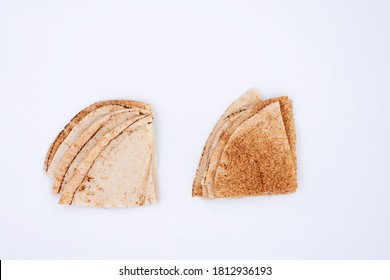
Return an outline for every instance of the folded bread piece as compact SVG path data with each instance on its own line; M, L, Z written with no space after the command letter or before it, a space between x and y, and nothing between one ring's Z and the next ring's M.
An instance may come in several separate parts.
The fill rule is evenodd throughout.
M153 120L150 105L139 102L129 101L112 101L116 104L120 103L125 106L112 105L109 101L95 103L97 104L104 103L105 105L88 111L84 118L73 124L73 128L65 138L67 142L62 141L57 147L67 147L62 152L62 157L58 156L59 148L57 150L51 161L47 161L49 168L54 162L54 158L58 157L58 164L54 174L52 191L60 194L60 204L91 206L102 207L129 207L157 203L156 160L154 149ZM69 137L76 129L78 136L71 142ZM86 120L90 115L94 121ZM105 113L101 114L104 107Z
M212 150L214 149L224 131L246 110L261 100L259 96L259 92L255 87L246 93L232 104L226 111L220 119L213 130L208 139L204 148L194 181L193 186L192 192L193 196L202 196L202 194L206 195L207 191L204 187L202 189L202 178L205 171L208 166L208 159Z
M121 131L118 135L110 140L99 152L96 158L91 161L91 165L86 161L80 164L88 164L85 175L78 177L74 176L61 195L60 204L72 204L88 206L109 207L124 207L140 205L147 205L156 202L156 196L153 185L153 181L150 175L150 171L152 167L152 152L153 148L152 121L151 117L143 117L138 124L134 124ZM73 187L77 185L77 189Z
M51 177L53 177L61 159L71 145L79 136L85 130L93 123L108 114L114 111L124 109L137 108L150 111L150 105L142 102L125 100L111 100L109 101L105 101L94 103L77 114L65 127L58 135L55 140L51 145L47 153L44 164L44 168L47 174Z
M297 189L296 150L296 143L295 126L292 111L292 103L286 96L263 101L259 99L236 115L225 121L225 125L219 126L219 136L212 141L216 142L202 156L200 165L205 162L204 168L199 173L199 167L193 186L193 196L201 196L206 199L229 197L237 197L276 194L293 192ZM201 193L197 190L200 183ZM208 144L206 143L205 151Z
M279 102L274 102L264 108L259 112L242 123L233 133L226 144L220 157L214 177L213 191L215 197L234 197L258 195L287 193L296 190L296 182L295 169L291 151L281 115Z
M149 111L138 109L123 109L108 114L104 117L94 123L81 134L72 144L62 158L54 174L52 192L57 194L61 189L63 183L67 183L80 162L84 157L97 143L104 135L119 125L126 121L131 120L144 115L150 115Z

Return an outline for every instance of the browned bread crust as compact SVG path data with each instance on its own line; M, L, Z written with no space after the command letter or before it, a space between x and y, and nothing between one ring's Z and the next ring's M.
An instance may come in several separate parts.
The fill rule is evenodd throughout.
M197 169L195 178L193 184L192 192L192 196L196 197L198 196L202 196L205 189L202 185L202 180L210 153L213 149L215 144L223 131L225 127L231 125L234 121L241 114L246 110L253 106L261 100L258 89L257 88L253 88L248 91L242 96L230 105L223 115L220 119L215 126L213 130L210 134L204 147L200 161Z
M230 138L224 149L219 161L215 174L214 181L214 194L215 198L248 196L289 193L296 190L296 177L295 168L291 151L281 116L279 102L274 102L262 109L260 112L243 122Z
M293 115L292 101L284 96L259 102L243 111L234 122L223 133L214 149L205 154L207 143L204 149L201 160L205 160L207 164L202 176L201 187L194 184L193 189L193 196L201 196L205 198L232 197L286 193L295 191L297 187L296 138L295 125ZM255 124L257 129L248 134L245 130L237 137L237 132L243 124L259 115L262 111L273 103L278 103L277 109L273 108L269 116L269 120L280 117L279 122L268 123L264 122ZM265 141L264 131L265 126L276 131L267 136L273 141ZM282 162L284 170L279 173L274 170L279 170ZM278 176L282 176L277 180L270 180ZM262 168L260 174L256 168ZM275 145L282 140L283 144ZM260 138L264 138L259 142L255 142ZM269 169L264 167L270 165ZM263 164L258 164L260 160ZM225 174L221 178L220 174Z

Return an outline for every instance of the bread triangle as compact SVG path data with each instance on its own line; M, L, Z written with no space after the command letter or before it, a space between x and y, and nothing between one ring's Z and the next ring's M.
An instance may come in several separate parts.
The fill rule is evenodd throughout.
M213 185L216 169L218 165L220 157L226 144L230 137L233 133L243 122L262 110L266 106L276 101L280 102L282 110L282 116L285 117L286 121L291 121L293 117L288 117L288 113L291 112L285 109L289 107L289 99L286 97L279 97L260 102L248 109L226 130L220 139L215 148L210 155L208 167L205 172L202 180L202 184L208 189L207 196L202 196L205 198L214 198L214 187ZM291 136L286 136L290 139Z
M244 111L260 101L259 93L258 89L254 88L246 93L237 100L231 105L230 105L216 125L214 129L210 135L205 145L199 164L194 181L193 185L192 194L194 197L199 196L205 196L207 191L202 184L202 178L208 163L211 151L215 148L217 142L225 129L232 123L231 120L234 120Z
M152 124L151 119L146 123L137 127L130 127L126 129L106 146L102 150L94 162L81 183L75 192L70 204L86 206L94 206L107 208L112 207L131 207L141 205L147 205L155 203L157 199L151 174L153 166L153 160L152 155L153 145ZM143 121L147 121L147 116ZM65 202L61 198L61 203Z
M109 101L103 101L95 103L86 108L77 114L66 126L59 134L51 145L47 153L44 164L44 171L51 177L53 177L55 172L62 157L73 142L81 133L93 123L105 115L116 110L133 108L137 108L150 111L151 109L150 105L142 102L125 100L111 100Z
M216 169L213 185L214 198L250 196L259 195L288 193L296 190L296 175L293 157L290 145L287 136L286 131L281 112L278 100L268 105L245 121L233 132L224 148Z
M150 111L139 109L121 109L108 114L92 124L73 142L62 158L54 175L52 190L53 193L58 193L61 189L63 183L66 184L70 179L81 160L83 159L104 135L119 125L126 121L131 120L137 117L150 114Z
M225 195L220 193L215 194L215 180L218 179L219 187L224 185L219 182L225 182L220 178L220 174L228 176L221 171L221 164L226 165L226 154L224 154L225 149L230 150L231 142L237 134L245 127L240 127L248 122L247 121L251 122L269 110L268 106L276 102L279 109L279 121L278 125L283 128L282 130L287 141L288 152L283 156L290 157L291 161L289 172L293 174L293 178L291 182L291 191L296 189L297 166L296 159L296 138L295 125L293 116L292 103L287 97L280 97L262 101L258 98L252 98L248 105L244 106L240 102L244 97L252 95L247 93L230 106L219 121L214 129L205 145L194 182L193 187L193 196L201 196L207 199L219 197L228 197L229 194ZM268 108L265 112L261 113L264 108ZM286 187L284 191L290 192ZM274 109L272 114L277 114ZM257 129L262 129L260 125ZM232 167L234 171L234 163Z
M91 168L95 161L108 160L100 155L100 154L112 141L125 132L125 136L132 131L137 129L147 124L152 122L152 118L150 115L137 117L133 120L129 120L118 126L103 136L100 140L90 151L82 160L76 168L72 177L67 184L62 186L61 196L60 201L61 204L71 204L75 192L85 178L90 168ZM151 153L143 155L145 157L151 159Z

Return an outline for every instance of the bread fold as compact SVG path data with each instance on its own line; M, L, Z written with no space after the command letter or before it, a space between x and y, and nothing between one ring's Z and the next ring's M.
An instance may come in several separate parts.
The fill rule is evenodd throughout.
M101 207L105 208L114 207L129 207L153 204L157 202L156 159L153 130L153 117L150 105L134 101L115 100L95 103L79 113L66 127L73 127L65 132L61 132L64 136L61 141L56 139L50 148L45 161L45 169L49 175L53 173L53 181L52 192L60 194L59 204Z
M214 149L220 138L225 130L246 110L255 104L260 101L259 92L255 87L246 93L232 104L226 111L216 125L209 137L203 150L203 151L196 174L193 185L193 191L192 189L193 196L202 196L203 193L206 197L207 190L202 183L203 175L208 167L208 159L210 156L210 154Z
M296 135L291 100L286 97L280 97L262 101L258 98L252 98L253 102L248 106L236 109L238 113L229 117L229 108L219 122L207 141L199 166L193 185L193 196L200 196L206 199L277 194L294 192L297 188L296 147ZM237 104L241 98L233 104ZM201 185L201 191L198 190Z
M44 163L44 169L49 176L53 177L55 172L62 157L73 142L79 135L93 123L113 111L124 109L137 108L150 111L151 107L149 104L141 102L128 100L111 100L107 101L103 101L95 103L82 110L75 116L72 119L58 135L51 145L47 153Z

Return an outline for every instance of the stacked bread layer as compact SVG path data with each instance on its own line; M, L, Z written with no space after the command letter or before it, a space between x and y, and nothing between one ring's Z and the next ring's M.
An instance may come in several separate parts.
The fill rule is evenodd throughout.
M193 185L193 196L208 199L219 198L282 194L294 192L297 188L296 141L295 127L291 100L287 97L282 97L265 100L261 100L257 89L252 89L232 104L226 111L217 124L206 142Z
M128 207L152 204L157 201L157 185L156 178L153 127L153 117L150 105L142 102L123 100L112 100L95 103L86 108L76 115L61 132L50 147L45 160L45 171L53 179L52 192L60 195L59 204L91 206L102 207Z

